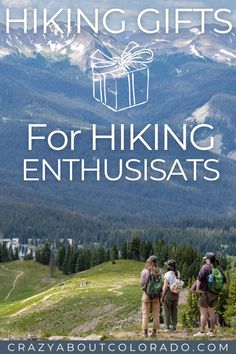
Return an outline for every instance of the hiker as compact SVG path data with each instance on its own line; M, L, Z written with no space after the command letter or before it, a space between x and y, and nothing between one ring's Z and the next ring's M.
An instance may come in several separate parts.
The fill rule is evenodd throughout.
M159 318L160 306L160 300L162 285L162 277L160 271L157 266L157 257L153 254L147 261L146 265L144 269L141 274L141 285L143 290L142 303L142 328L144 337L148 337L148 327L149 317L151 309L153 314L153 329L151 337L156 337L156 333L160 326Z
M167 267L167 271L164 276L164 285L162 291L162 296L161 301L164 305L164 314L165 330L167 333L171 328L174 332L176 330L177 322L178 308L179 294L182 289L184 283L180 279L180 274L177 268L175 260L171 259L165 263Z
M216 315L215 308L218 302L218 297L219 293L223 287L223 285L227 280L225 275L219 264L214 253L208 252L203 259L205 263L201 268L199 272L197 280L192 287L191 291L196 291L199 295L198 303L200 308L200 331L193 336L198 337L202 337L206 335L205 333L206 324L208 320L208 315L210 318L210 330L207 335L213 337L215 336Z

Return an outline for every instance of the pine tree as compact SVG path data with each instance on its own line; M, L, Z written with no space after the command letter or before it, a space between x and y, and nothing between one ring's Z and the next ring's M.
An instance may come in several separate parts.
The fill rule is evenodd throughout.
M65 256L66 251L64 245L60 245L58 250L56 262L57 265L59 270L62 270L62 268Z
M62 268L63 273L66 275L70 274L69 273L69 264L71 251L71 247L69 245L66 250L66 252L63 263Z
M230 266L230 262L225 254L221 254L221 255L217 257L220 265L223 270L225 270L229 268Z
M169 256L169 252L168 247L163 239L156 241L154 249L154 253L157 257L159 266L162 267L163 267L165 262L168 260Z
M97 264L101 264L105 262L105 249L103 247L99 247L97 251L98 255L98 261L99 263Z
M225 312L226 314L229 298L229 286L227 283L221 291L219 295L218 302L216 309L218 317L218 321L221 326L226 326L227 324L225 320ZM230 295L231 297L231 294Z
M113 261L118 260L119 256L119 252L117 247L115 244L112 246L111 255L111 260Z
M80 272L85 270L84 257L84 251L80 249L78 252L76 267L76 272Z
M111 254L110 249L107 249L105 253L105 261L108 262L111 260Z
M51 252L50 246L48 242L43 246L42 251L42 258L41 260L42 264L47 265L49 265L50 258Z
M131 249L132 259L139 260L140 260L140 256L141 240L138 236L134 236L131 241Z
M181 321L184 328L189 328L189 325L187 317L186 311L183 311L181 317Z
M33 251L31 248L30 253L27 254L27 260L33 260Z
M142 260L147 260L151 255L152 253L153 255L153 247L151 242L147 240L143 240L141 243L140 250L140 255Z
M12 244L11 244L8 250L9 257L9 261L13 261L14 259L14 253L13 249Z
M76 270L76 266L78 254L77 250L76 250L73 248L72 248L70 253L69 262L69 272L70 274L74 274Z
M91 263L92 253L90 249L85 249L84 252L84 270L90 269L91 265Z
M131 242L127 242L127 259L133 259L133 256L131 246Z
M55 254L53 249L50 254L49 267L49 272L51 277L55 276L54 275L55 267Z
M8 262L9 260L9 254L5 241L2 245L1 252L1 261L4 262Z
M43 255L43 251L42 247L40 247L36 249L35 254L35 260L40 263L42 263Z
M93 248L95 249L91 249L91 253L90 264L89 268L93 267L99 264L98 259L98 255L97 248Z
M190 289L195 280L194 278L191 278L188 283L188 292L186 302L186 304L182 313L182 323L186 328L198 327L199 323L199 313L198 300L198 296L196 292L192 292Z
M227 302L226 309L224 316L224 319L228 325L235 327L236 327L236 276L235 274L231 275L231 276L229 280L228 291L230 295Z
M128 257L128 241L126 241L122 244L121 249L121 258L123 259L127 259Z
M14 251L14 260L19 260L19 249L17 246Z

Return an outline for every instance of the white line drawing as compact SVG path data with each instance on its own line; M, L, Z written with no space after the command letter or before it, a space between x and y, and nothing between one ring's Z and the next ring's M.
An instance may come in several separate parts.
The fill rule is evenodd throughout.
M93 98L106 106L114 112L118 112L142 105L149 101L149 68L146 64L153 62L153 50L142 48L135 42L130 42L126 47L120 57L110 57L98 49L91 55L93 78Z

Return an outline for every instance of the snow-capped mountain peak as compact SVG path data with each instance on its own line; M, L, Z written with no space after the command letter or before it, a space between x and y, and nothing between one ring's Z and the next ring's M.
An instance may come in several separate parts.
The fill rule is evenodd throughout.
M174 52L184 53L198 57L202 59L209 59L230 65L236 65L236 34L233 30L229 35L216 35L212 30L212 25L208 26L205 34L202 34L199 27L195 27L183 30L177 36L172 30L168 35L161 31L160 33L147 36L140 32L127 32L121 36L114 37L102 30L97 36L88 28L84 28L79 35L76 31L76 26L73 27L74 31L68 34L66 30L66 24L60 22L60 28L65 29L63 34L52 24L48 33L44 35L43 27L39 27L37 35L30 30L27 35L23 33L23 29L11 29L10 34L6 34L4 25L0 25L0 57L4 57L13 54L20 54L26 56L32 57L38 54L58 60L68 58L71 64L79 66L83 71L88 67L90 54L96 48L102 48L111 52L120 53L129 41L134 40L142 46L148 47L158 54Z

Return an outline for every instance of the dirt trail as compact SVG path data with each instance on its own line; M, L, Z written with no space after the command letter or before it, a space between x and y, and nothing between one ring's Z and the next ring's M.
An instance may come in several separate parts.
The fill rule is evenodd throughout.
M2 265L0 266L5 270L10 272L14 272L18 273L13 283L13 285L11 289L7 295L3 300L4 301L8 300L8 298L9 298L11 294L14 290L16 286L17 281L22 275L23 277L24 272L22 271L15 270L11 270Z
M162 329L161 329L157 331L157 339L167 340L170 339L174 340L179 339L186 339L192 337L192 333L189 332L184 330L178 330L174 332L166 332ZM112 338L116 339L117 340L130 340L135 339L139 340L143 339L143 336L141 330L137 331L124 331L113 333L112 334ZM149 335L149 337L152 332L150 328Z
M40 299L36 302L27 306L20 310L15 313L5 317L14 317L19 315L23 313L29 312L32 309L45 302L50 298L56 295L63 295L67 292L63 291L59 291L45 296L41 299ZM40 294L39 294L27 299L27 300L36 297L40 296L44 293L47 293L45 292L44 292ZM58 299L53 302L55 303L57 302L61 299ZM25 301L24 299L22 302Z
M123 286L119 285L116 285L118 286L114 286L113 288L108 289L109 292L113 292L114 293L118 295L116 296L120 296L123 295L123 292L117 291Z
M196 338L192 336L199 330L197 328L192 330L185 330L180 328L173 332L174 331L165 332L165 331L163 327L161 327L161 329L157 331L157 335L156 339L159 340L174 340L172 341L181 340L191 340ZM144 340L143 335L141 329L140 330L126 331L117 332L109 333L112 339L119 340ZM231 340L235 338L235 335L232 333L226 333L219 328L214 339L223 340ZM148 339L144 339L147 340L151 340L152 338L150 336L152 332L152 328L149 328L149 335ZM200 339L204 340L208 340L212 338L208 336L207 337L207 333L206 336Z

